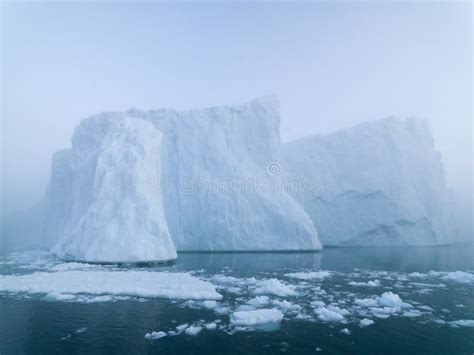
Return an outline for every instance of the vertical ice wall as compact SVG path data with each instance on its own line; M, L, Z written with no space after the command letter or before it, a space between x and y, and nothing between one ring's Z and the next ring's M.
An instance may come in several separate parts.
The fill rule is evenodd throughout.
M161 178L161 149L162 135L150 122L126 117L114 117L98 116L82 122L75 132L72 141L72 150L59 153L55 157L51 182L47 194L48 212L45 222L44 237L47 244L57 236L59 240L52 249L58 256L71 259L100 262L126 262L170 260L176 258L176 252L164 216L161 193L152 190L152 184Z

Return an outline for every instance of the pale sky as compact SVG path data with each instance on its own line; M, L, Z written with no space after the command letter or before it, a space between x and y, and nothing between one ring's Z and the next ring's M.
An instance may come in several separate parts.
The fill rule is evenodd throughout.
M142 3L2 3L1 143L2 212L31 206L43 195L49 176L53 151L69 147L73 130L82 118L104 111L125 110L129 108L152 109L165 107L181 109L235 103L272 93L280 97L282 117L281 132L283 142L310 134L323 133L391 115L402 117L414 116L428 120L445 163L448 183L460 191L466 191L472 184L472 81L472 3L424 2L356 2L277 3L268 1L260 3L245 2L224 4L218 2L173 4L152 2Z

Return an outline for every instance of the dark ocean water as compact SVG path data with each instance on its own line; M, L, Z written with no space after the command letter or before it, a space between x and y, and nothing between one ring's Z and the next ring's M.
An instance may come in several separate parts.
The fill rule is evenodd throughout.
M237 331L228 328L201 331L197 336L177 335L151 341L144 338L145 334L152 331L170 331L180 324L200 321L209 322L219 319L224 324L229 324L229 315L218 315L211 309L186 305L183 300L155 299L133 299L86 303L47 300L43 295L22 295L0 292L0 354L137 354L141 353L180 354L316 353L387 354L474 354L474 327L455 326L455 320L474 320L474 282L455 282L433 272L463 271L472 274L474 270L474 257L472 245L434 248L328 248L318 253L182 253L174 265L141 267L147 270L193 272L196 277L209 280L215 275L225 275L243 279L253 277L258 279L275 278L298 287L317 287L324 291L319 295L312 294L311 288L307 288L299 296L271 297L272 299L287 300L300 306L311 318L301 319L289 313L277 327L261 330ZM429 306L432 310L413 318L401 314L384 319L370 317L376 323L368 327L360 327L359 322L362 317L354 306L354 299L380 296L385 291L397 293L403 300L416 306ZM351 312L344 323L320 321L308 304L319 299L327 303L334 302ZM2 257L1 274L6 275L36 272L35 267L42 264L23 255ZM284 275L290 272L329 270L333 276L317 281L290 280ZM224 287L218 289L232 309L255 295L244 287L240 293L234 294ZM379 279L382 287L356 287L348 285L351 280L361 281ZM345 328L351 330L349 335L339 332ZM423 275L415 277L413 271ZM130 266L121 268L137 269Z

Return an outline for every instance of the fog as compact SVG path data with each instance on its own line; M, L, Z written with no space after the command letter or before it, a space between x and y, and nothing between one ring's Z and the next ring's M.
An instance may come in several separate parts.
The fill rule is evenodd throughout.
M48 183L52 152L69 147L72 132L81 119L98 112L124 110L134 107L144 109L167 107L180 109L195 108L245 101L272 92L280 98L282 118L281 135L284 143L309 134L326 133L362 122L390 116L407 117L413 116L428 120L445 165L447 182L460 198L464 223L472 224L472 93L472 7L470 3L292 3L243 3L222 4L211 2L182 4L160 3L84 3L2 3L1 146L1 214L33 206L41 197Z

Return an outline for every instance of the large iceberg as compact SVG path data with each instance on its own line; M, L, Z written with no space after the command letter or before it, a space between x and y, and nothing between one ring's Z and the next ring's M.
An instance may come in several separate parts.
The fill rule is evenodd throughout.
M61 257L78 260L107 262L119 261L126 262L174 259L176 255L175 249L196 251L277 250L321 250L316 230L311 219L299 204L284 189L282 176L278 174L280 154L279 119L278 102L272 98L262 98L244 104L186 111L166 110L113 112L96 115L85 120L76 128L72 140L72 149L58 152L54 156L50 183L42 203L45 211L42 226L43 244ZM277 167L276 173L268 167Z
M413 245L443 245L451 243L450 218L446 210L446 192L443 166L439 154L435 150L430 130L425 122L414 119L400 120L395 117L362 124L327 135L317 135L284 144L282 150L286 177L299 181L301 186L306 186L310 180L316 188L310 192L302 190L289 191L302 205L313 221L323 245L334 246L390 246Z
M165 220L161 194L157 193L150 193L149 182L161 178L161 149L162 135L150 122L123 117L96 117L82 122L75 131L72 141L72 149L57 153L54 158L51 180L46 198L47 210L44 226L44 235L46 244L60 238L51 250L61 258L99 262L126 262L171 260L176 258L176 252Z

